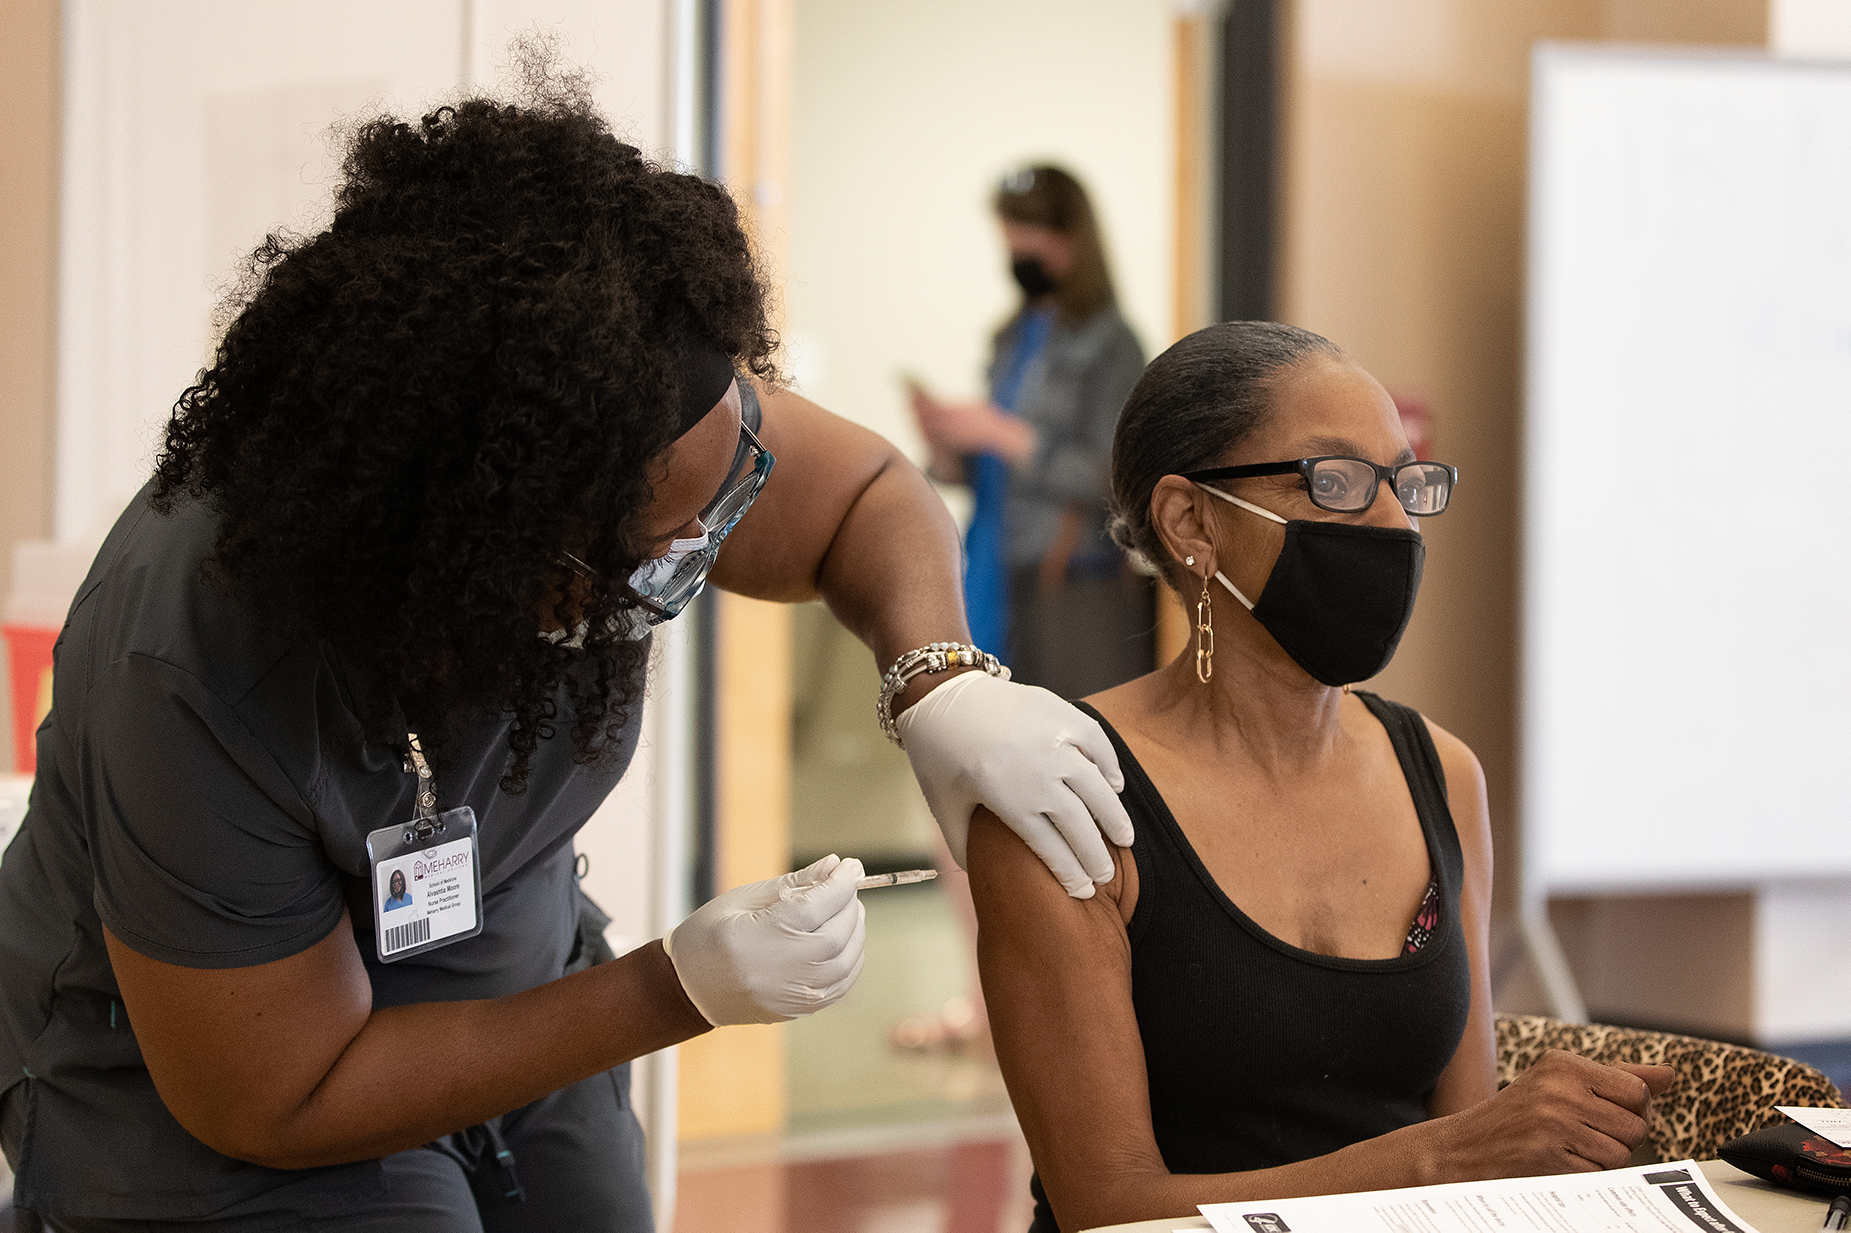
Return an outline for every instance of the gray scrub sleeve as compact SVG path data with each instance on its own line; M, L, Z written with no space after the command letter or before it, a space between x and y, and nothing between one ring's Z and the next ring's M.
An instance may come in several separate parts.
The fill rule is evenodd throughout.
M340 921L344 901L341 878L323 848L313 812L269 752L230 708L189 673L148 655L133 654L105 667L85 693L80 758L86 765L84 815L94 874L94 905L102 921L120 941L150 958L190 968L231 968L265 963L297 954L326 937Z

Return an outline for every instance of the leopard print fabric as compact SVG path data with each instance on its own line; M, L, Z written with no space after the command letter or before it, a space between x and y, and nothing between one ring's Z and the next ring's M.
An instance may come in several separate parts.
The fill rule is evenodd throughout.
M1846 1107L1844 1098L1827 1076L1806 1064L1749 1048L1680 1035L1603 1025L1579 1025L1540 1016L1498 1014L1496 1023L1499 1087L1506 1086L1553 1047L1606 1063L1623 1062L1673 1065L1679 1077L1669 1092L1654 1102L1654 1124L1634 1163L1715 1158L1720 1145L1740 1135L1787 1120L1774 1106Z

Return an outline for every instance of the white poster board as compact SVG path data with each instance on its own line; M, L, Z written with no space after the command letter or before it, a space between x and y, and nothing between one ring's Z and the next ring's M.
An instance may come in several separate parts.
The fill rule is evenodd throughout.
M1523 802L1526 891L1562 893L1748 887L1779 879L1851 877L1851 338L1851 64L1787 62L1759 56L1543 47L1535 54L1530 189L1523 636Z

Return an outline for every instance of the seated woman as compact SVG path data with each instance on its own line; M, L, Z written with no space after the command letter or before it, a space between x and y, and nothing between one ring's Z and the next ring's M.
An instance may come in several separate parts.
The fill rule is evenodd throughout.
M1198 615L1197 643L1170 666L1089 699L1118 749L1137 840L1092 900L1074 900L1036 869L1037 858L992 815L978 811L968 847L983 983L999 1059L1038 1171L1036 1233L1187 1214L1198 1204L1622 1166L1647 1132L1650 1097L1672 1081L1669 1067L1606 1067L1558 1052L1497 1093L1487 954L1492 855L1482 772L1469 748L1410 709L1349 687L1386 665L1412 612L1424 554L1416 517L1444 511L1455 475L1449 467L1414 461L1390 398L1373 378L1321 337L1274 323L1229 323L1194 333L1152 362L1129 398L1116 432L1112 471L1119 543L1153 563Z

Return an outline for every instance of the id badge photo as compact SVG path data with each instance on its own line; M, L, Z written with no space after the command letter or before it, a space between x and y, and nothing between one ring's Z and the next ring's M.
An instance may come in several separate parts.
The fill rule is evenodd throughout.
M381 962L393 962L477 935L484 926L477 823L472 807L464 806L435 813L435 786L414 735L408 762L414 763L421 782L416 816L404 823L375 830L366 836L378 957Z

